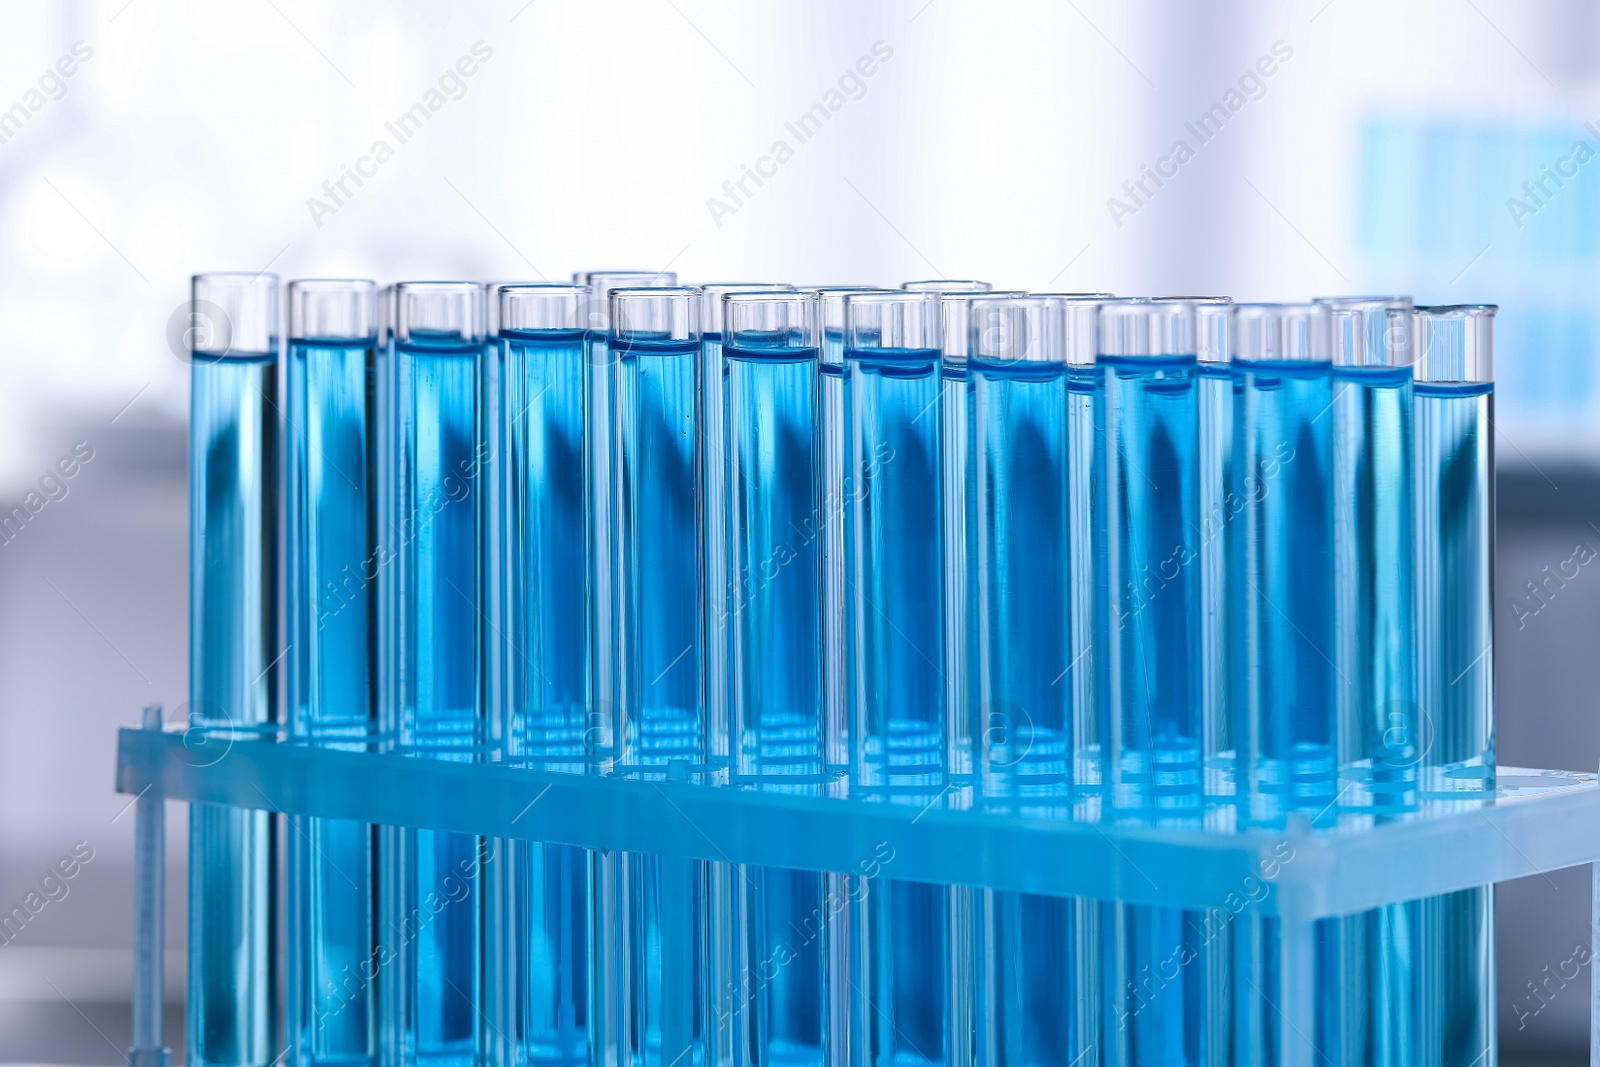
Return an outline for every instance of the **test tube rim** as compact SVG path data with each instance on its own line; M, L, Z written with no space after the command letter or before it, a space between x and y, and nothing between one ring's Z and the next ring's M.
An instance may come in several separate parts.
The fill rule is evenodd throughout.
M998 307L1030 307L1045 311L1054 311L1056 336L1053 355L1040 356L1026 355L1020 358L1008 359L977 355L978 347L975 341L969 340L968 349L969 357L986 363L1045 364L1058 364L1064 367L1071 363L1071 354L1067 336L1068 326L1066 311L1069 305L1063 298L1049 294L1022 293L1017 295L1001 294L983 294L982 298L971 300L969 310L972 320L968 325L969 337L977 333L975 322L980 305L992 304Z

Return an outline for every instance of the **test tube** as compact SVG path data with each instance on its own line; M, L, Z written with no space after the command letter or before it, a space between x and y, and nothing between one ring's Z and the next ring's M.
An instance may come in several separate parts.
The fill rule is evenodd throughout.
M378 308L376 284L367 280L298 280L289 285L288 415L289 699L291 736L315 745L355 751L369 751L377 728L378 526L376 417ZM291 817L295 831L289 838L290 932L290 1035L299 1061L316 1066L368 1061L372 1054L370 1034L375 992L368 965L373 955L373 828L356 821Z
M968 532L970 527L969 466L968 358L972 347L971 310L974 301L992 296L1023 296L1020 292L990 293L985 282L927 283L908 283L908 285L948 285L942 289L925 288L921 290L940 294L942 361L942 535L949 550L945 562L945 610L947 619L944 666L948 715L948 773L963 782L978 774L980 738L988 728L975 693L968 622L976 606L970 602Z
M979 753L983 794L1025 807L1066 805L1072 797L1071 575L1066 301L1057 298L1010 296L971 301L966 406L970 422L968 487L973 503L968 543L969 575L974 593L972 685L983 728ZM976 1014L981 1062L1018 1065L1080 1060L1098 1044L1098 1016L1078 1010L1086 991L1079 988L1078 900L983 889L978 895L977 984L985 1000Z
M1414 367L1414 422L1416 461L1416 525L1418 600L1417 650L1419 702L1432 729L1424 730L1429 742L1422 758L1424 796L1441 800L1480 799L1494 795L1492 568L1493 558L1493 324L1497 308L1491 304L1417 308L1417 357Z
M720 398L726 405L733 655L727 685L732 721L732 769L736 779L762 787L821 794L826 768L822 640L822 546L817 525L821 496L818 299L814 293L727 294ZM750 1044L736 1062L814 1064L841 1062L844 1049L830 1046L847 976L831 972L834 908L827 897L843 879L812 871L753 868L739 882L737 927L744 936L741 1007L751 1015L744 1029Z
M615 741L609 734L620 699L618 668L619 594L617 583L616 511L619 488L616 456L615 370L608 345L610 321L609 291L614 288L676 286L678 277L671 272L637 270L575 271L572 282L589 286L591 296L585 311L589 363L586 373L589 445L586 454L589 508L593 515L589 573L593 586L590 617L591 639L592 702L591 749L610 758Z
M970 528L965 531L973 598L971 621L972 721L975 727L983 793L989 798L1070 799L1072 711L1069 695L1070 646L1067 397L1064 301L1017 295L961 302L969 342L962 409L969 420L967 482L973 503ZM944 327L954 325L947 308Z
M1102 716L1103 804L1109 812L1164 822L1198 825L1202 814L1200 590L1198 370L1194 307L1183 302L1103 303L1099 311L1099 368L1102 384L1097 420L1104 458L1096 493L1104 521L1104 561L1096 583L1104 592L1100 629ZM1190 1006L1209 1003L1206 968L1192 962L1205 956L1209 923L1204 912L1114 904L1106 909L1111 954L1105 976L1109 997L1107 1031L1131 1064L1197 1064L1202 1050L1214 1047L1227 1020Z
M388 546L393 562L385 572L393 583L395 675L389 682L392 728L398 753L467 763L483 758L489 734L484 672L481 567L486 546L487 478L483 472L491 437L482 421L485 350L483 289L472 282L403 282L396 286L391 375L394 428ZM467 834L417 829L386 830L380 848L386 886L378 956L392 960L383 1006L385 1055L424 1064L454 1063L474 1055L480 1015L482 868L488 860L483 839Z
M1200 650L1194 621L1199 604L1198 557L1198 412L1194 312L1186 303L1101 304L1098 361L1104 394L1098 416L1106 454L1101 484L1105 507L1108 607L1103 673L1107 681L1103 733L1106 797L1117 810L1153 815L1200 812Z
M619 630L621 623L617 521L620 480L617 462L616 370L609 345L611 288L676 286L677 276L671 272L640 270L575 271L572 281L589 286L590 296L584 315L587 329L585 482L591 519L590 560L585 574L590 584L590 717L586 746L597 771L616 760L616 743L612 732L620 702ZM595 1055L609 1062L621 1054L621 1016L606 1007L621 1004L619 927L610 919L621 906L621 856L596 852L591 858L591 911L593 920L592 1039Z
M1221 798L1233 794L1233 733L1229 713L1229 614L1227 600L1229 564L1243 559L1239 531L1231 521L1242 503L1229 489L1235 461L1236 399L1241 387L1230 360L1229 334L1231 297L1157 297L1189 304L1195 310L1199 409L1200 595L1202 706L1202 771L1205 796Z
M235 739L274 739L278 725L280 638L277 612L280 490L279 279L272 274L212 273L193 276L191 309L190 532L190 727L221 747ZM277 1057L276 822L268 812L196 803L190 813L189 944L187 1046L191 1061L211 1067L266 1067Z
M1414 380L1418 688L1428 741L1422 753L1422 795L1431 802L1476 802L1494 796L1492 568L1493 564L1493 304L1417 308ZM1423 1062L1469 1063L1495 1044L1492 890L1486 885L1421 902L1426 986L1421 1036Z
M1410 297L1319 298L1330 309L1334 384L1334 565L1338 745L1341 783L1339 811L1384 819L1416 809L1417 739L1413 509L1413 312ZM1417 938L1421 903L1408 901L1333 921L1337 982L1323 1011L1332 1021L1321 1051L1338 1063L1359 1057L1380 1063L1418 1062Z
M1070 668L1062 683L1070 685L1074 803L1095 803L1101 784L1100 733L1096 655L1098 597L1095 584L1096 530L1101 524L1094 509L1095 472L1100 464L1095 420L1101 377L1095 365L1098 343L1098 310L1101 304L1120 299L1105 293L1036 293L1063 301L1065 359L1067 364L1067 409L1068 515Z
M701 526L697 498L700 343L698 290L690 287L612 289L609 359L614 368L619 487L617 524L622 623L619 634L619 700L613 733L618 771L683 777L706 762L702 669ZM625 979L620 1024L622 1062L659 1065L700 1060L717 1023L703 978L706 864L678 857L630 854L621 857L619 970Z
M501 429L508 483L505 498L505 578L506 756L514 763L577 773L585 771L590 656L585 581L587 544L592 521L585 484L587 327L588 286L566 284L503 285L496 293L498 337L503 359ZM581 847L507 840L502 869L510 926L509 1040L514 1044L513 1063L538 1067L589 1062L590 874L588 853Z
M921 292L956 293L986 293L992 291L992 285L987 282L974 280L938 279L904 282L901 287L904 291Z
M726 414L722 400L723 297L732 292L791 291L790 285L752 282L701 284L701 353L702 405L699 421L704 437L701 453L704 518L705 631L704 638L707 718L709 759L718 761L729 758L729 710L726 700L727 692L721 682L730 672L730 632L733 590L729 587L728 538L728 508Z
M853 731L847 720L847 657L853 642L847 637L845 533L846 516L856 479L849 476L844 402L846 369L844 356L845 300L851 293L881 291L861 286L814 288L818 299L821 335L820 384L822 490L821 523L823 530L823 615L824 671L827 759L830 770L840 773L849 767Z
M936 802L948 783L943 574L947 553L940 536L943 516L940 301L937 293L882 291L846 295L846 415L849 478L856 479L847 510L847 616L852 648L849 664L853 735L852 789L922 806ZM853 1062L925 1064L963 1063L971 1053L970 986L964 959L970 924L970 891L880 877L870 880L856 906L853 968L860 990Z
M1334 509L1336 673L1338 684L1339 760L1348 786L1341 807L1378 814L1401 813L1415 809L1418 741L1414 630L1415 595L1412 470L1412 307L1410 297L1319 299L1331 310L1334 375Z
M1242 427L1235 494L1243 501L1246 571L1232 576L1234 608L1243 624L1245 645L1239 651L1248 667L1249 688L1235 709L1236 777L1243 821L1281 828L1292 811L1305 812L1316 826L1333 823L1337 781L1334 656L1334 568L1327 544L1333 508L1332 427L1333 384L1327 307L1319 304L1253 304L1236 307L1233 317L1233 358L1243 390L1236 418Z

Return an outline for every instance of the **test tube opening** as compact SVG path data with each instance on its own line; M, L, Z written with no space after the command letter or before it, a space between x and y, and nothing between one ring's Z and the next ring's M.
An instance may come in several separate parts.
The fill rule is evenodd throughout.
M240 272L214 272L192 276L190 322L186 337L191 355L198 360L275 355L278 351L280 278L275 274Z

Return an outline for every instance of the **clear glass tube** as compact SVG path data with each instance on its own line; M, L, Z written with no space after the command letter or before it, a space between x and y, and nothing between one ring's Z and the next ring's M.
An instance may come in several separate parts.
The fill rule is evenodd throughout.
M1199 534L1199 411L1194 308L1185 302L1101 304L1097 366L1102 377L1098 424L1104 461L1095 495L1104 519L1101 624L1103 804L1115 811L1165 822L1199 824L1203 799ZM1105 977L1117 1041L1133 1063L1196 1063L1199 1050L1213 1046L1226 1020L1186 1006L1214 1002L1206 966L1170 966L1173 960L1196 960L1207 952L1204 913L1119 904L1108 909L1107 941L1116 946Z
M961 293L986 293L992 291L992 285L988 282L973 280L933 279L906 282L901 285L902 290L916 292Z
M981 783L985 797L1008 799L1011 804L1063 806L1073 795L1073 720L1070 511L1070 453L1067 300L1018 296L971 301L965 406L970 425L968 571L972 588L972 686L980 732ZM1098 1017L1081 1009L1097 1002L1097 983L1081 969L1084 901L986 890L978 894L977 986L986 998L975 1013L978 1044L997 1065L1079 1060L1098 1044ZM1096 989L1080 988L1087 977Z
M847 435L845 420L845 300L851 293L884 291L858 285L809 289L817 295L822 343L820 375L822 494L824 536L823 571L824 680L829 767L837 772L847 769L851 761L850 750L851 729L847 721L846 671L847 651L853 644L847 636L845 536L845 521L851 493L857 482L848 472Z
M943 426L941 448L943 540L951 549L945 561L945 610L947 618L944 669L946 680L948 773L964 780L978 772L980 739L986 728L973 689L972 668L967 626L954 620L967 620L970 609L967 544L970 525L968 483L969 457L968 359L973 343L969 311L976 300L991 296L1023 296L1016 292L992 294L985 283L967 282L934 283L908 283L926 287L918 291L940 293L942 358L941 365ZM947 288L927 288L941 283Z
M1415 588L1412 495L1413 464L1412 309L1409 298L1350 298L1318 301L1330 307L1334 372L1334 508L1338 706L1340 767L1350 786L1340 804L1346 809L1385 814L1415 809L1418 736L1414 630Z
M591 695L594 717L589 748L609 754L615 743L610 734L620 700L617 637L620 624L615 612L619 602L616 517L619 482L616 464L615 368L612 364L608 338L611 311L609 295L613 288L676 286L678 277L672 272L635 270L575 271L572 281L589 286L591 296L583 311L589 357L585 386L588 402L587 483L592 524L590 579L594 584L591 623Z
M590 660L586 568L591 516L585 480L586 409L584 388L588 358L585 315L591 291L581 284L504 285L495 292L504 401L500 429L506 472L504 536L505 612L501 633L506 646L506 755L516 763L577 772L585 770ZM582 848L522 841L501 842L510 927L510 1033L515 1063L529 1066L581 1064L589 1060L591 937L590 856Z
M852 779L855 788L922 805L936 802L948 781L943 578L946 554L941 536L928 536L943 523L941 321L939 294L897 291L846 295L845 405L849 477L856 479L847 510L847 624L852 643L848 690L854 734ZM875 877L858 903L852 965L859 980L859 1045L852 1052L852 1062L923 1064L961 1062L970 1039L968 987L962 957L970 921L968 891Z
M289 284L288 413L288 663L290 735L320 745L366 751L376 739L378 702L377 505L377 287L369 280L299 280ZM364 823L296 817L289 842L290 1035L302 1063L321 1065L369 1063L373 1053L370 1024L375 1018L375 987L364 966L373 956L373 829Z
M389 682L389 715L398 752L463 762L482 759L490 734L484 661L484 587L481 580L489 482L484 470L492 440L484 424L484 289L471 282L407 282L397 285L391 346L394 431L389 520L386 532L393 561L384 571L393 584L395 675ZM480 1018L484 840L471 835L422 830L387 831L380 848L388 893L382 910L380 956L394 958L383 1011L388 1052L426 1064L456 1063L475 1054Z
M969 447L967 482L973 509L965 536L973 604L956 617L970 619L972 709L984 795L999 798L1071 798L1071 685L1064 685L1070 668L1067 415L1065 303L1051 298L1008 296L969 301L962 310L968 323L965 396Z
M223 737L275 736L278 723L280 640L277 606L280 483L279 279L272 274L225 273L194 276L191 307L190 531L190 726ZM270 813L195 804L190 813L189 947L187 1045L192 1062L220 1067L266 1067L277 1057L276 824Z
M704 437L701 452L704 517L704 569L706 588L705 674L708 681L706 700L709 758L716 761L729 757L729 709L726 701L727 691L720 682L730 672L730 624L734 592L726 580L730 577L727 503L729 498L726 417L723 401L723 300L730 293L792 291L792 285L752 282L701 284L701 351L702 407L698 421Z
M583 316L587 331L585 484L589 493L587 508L591 517L590 560L586 575L591 584L590 653L590 720L587 741L590 759L602 766L616 758L616 741L612 733L621 701L618 644L621 623L617 524L620 486L617 455L616 371L608 341L611 316L610 290L621 287L666 287L678 284L675 273L641 270L576 271L572 281L589 286L591 294ZM591 858L594 964L591 1038L595 1056L613 1063L621 1053L621 946L616 939L621 927L610 919L622 899L622 857L615 854Z
M1414 383L1418 687L1424 734L1420 787L1424 800L1440 803L1493 797L1495 788L1492 585L1494 516L1493 375L1493 304L1417 308ZM1492 888L1483 886L1420 902L1424 973L1434 977L1424 993L1424 1015L1420 1028L1422 1062L1467 1062L1495 1043ZM1582 558L1563 563L1538 591L1547 597L1576 572Z
M1246 569L1230 582L1245 641L1239 652L1247 666L1248 686L1236 710L1237 780L1241 816L1248 822L1281 828L1292 811L1305 812L1315 825L1332 825L1336 813L1334 571L1327 544L1333 510L1332 421L1333 392L1328 310L1317 304L1273 305L1251 304L1234 309L1232 341L1235 371L1243 386L1239 461L1232 493L1242 501Z
M1195 311L1199 409L1200 593L1202 700L1202 759L1204 790L1207 797L1229 797L1234 791L1233 763L1234 743L1229 706L1229 616L1226 592L1230 550L1241 560L1238 529L1229 521L1240 501L1228 495L1235 459L1235 418L1240 382L1233 372L1228 339L1232 300L1228 297L1168 296L1156 300L1183 302Z
M769 788L821 792L828 748L823 688L820 410L820 329L816 294L794 292L782 294L739 293L725 297L724 376L727 424L733 655L727 685L733 728L732 771L737 778ZM738 1062L824 1064L845 1051L830 1049L831 1019L843 1003L837 988L848 976L831 972L829 890L841 879L817 872L760 868L748 870L740 885L737 925L744 935L743 1006L751 1015L745 1028L750 1045Z
M1192 517L1198 514L1198 413L1193 309L1188 304L1169 303L1101 305L1099 359L1104 395L1100 416L1106 463L1100 490L1105 494L1108 603L1104 631L1107 721L1104 727L1107 797L1117 809L1155 814L1198 813L1200 802L1200 654L1195 616L1199 606L1198 539Z
M1339 811L1386 818L1417 807L1417 708L1414 618L1416 600L1413 523L1413 315L1410 297L1319 298L1330 309L1334 394L1334 536L1337 715L1341 792ZM1412 901L1329 922L1338 984L1324 1013L1333 1021L1324 1051L1333 1058L1368 1057L1379 1063L1419 1063L1418 942L1423 903Z
M733 677L732 647L734 603L740 592L729 555L730 496L725 363L723 358L725 298L736 292L792 292L791 285L735 281L701 286L701 366L700 409L697 420L703 436L700 453L703 517L703 551L705 695L708 758L717 764L730 760L730 725L729 682ZM726 1059L735 1055L734 1042L746 1029L741 1023L747 1003L741 992L739 940L735 935L736 910L741 878L730 864L709 864L707 1008L718 1021L712 1037L714 1058Z
M701 528L697 496L699 428L700 293L689 287L612 289L610 300L609 360L615 371L618 493L617 528L620 567L619 700L614 733L617 769L680 776L706 761L702 665ZM631 854L621 857L619 973L626 976L620 1014L621 1062L667 1065L684 1056L693 1062L706 1055L706 1042L716 1024L706 979L707 864L680 858Z

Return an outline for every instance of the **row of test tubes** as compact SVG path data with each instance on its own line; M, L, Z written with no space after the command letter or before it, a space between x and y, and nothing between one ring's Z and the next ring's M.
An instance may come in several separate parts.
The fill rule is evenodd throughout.
M1338 298L1293 305L990 291L983 283L915 282L897 290L732 283L691 287L655 272L584 272L570 284L292 282L286 360L278 359L278 281L268 274L196 277L193 427L193 723L229 737L289 737L331 747L934 804L1231 830L1381 821L1493 794L1490 628L1492 307L1413 308L1407 298ZM194 1063L267 1067L280 1055L278 1018L295 1062L325 1064L1193 1064L1274 1062L1271 921L895 880L890 849L829 875L320 819L291 819L287 839L287 975L276 974L277 824L263 814L197 804L191 829L190 1048ZM1332 1063L1469 1063L1489 1045L1488 892L1478 889L1319 925L1317 1047Z

